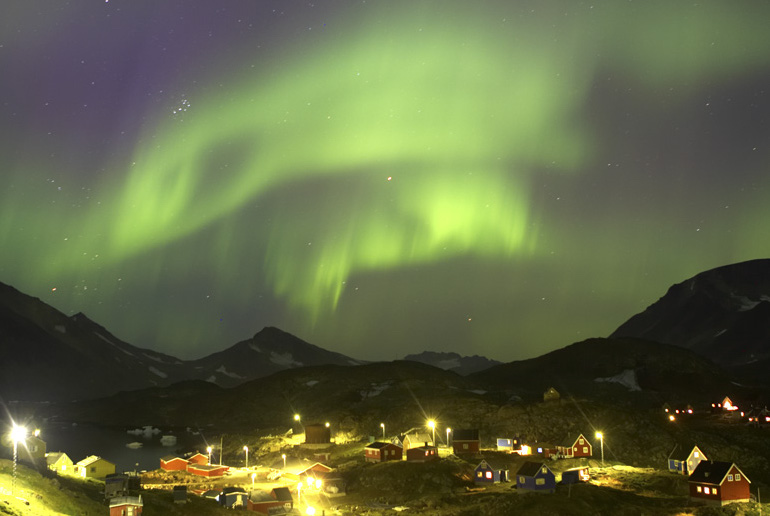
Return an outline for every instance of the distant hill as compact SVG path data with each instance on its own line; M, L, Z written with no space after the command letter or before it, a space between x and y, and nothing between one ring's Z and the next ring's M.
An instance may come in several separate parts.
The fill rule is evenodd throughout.
M663 297L642 312L632 317L612 333L611 337L632 337L681 346L705 356L718 363L730 366L750 363L755 361L770 359L770 259L759 259L716 268L699 274L683 282L672 286Z
M618 402L629 400L635 403L645 402L660 403L666 401L703 402L723 397L725 392L735 392L737 388L731 383L729 374L707 359L692 352L675 346L629 338L595 338L579 342L536 358L499 365L478 373L468 375L468 379L491 390L503 390L526 401L543 400L543 393L552 386L564 396L590 397Z
M322 349L276 328L265 328L250 339L236 344L227 349L193 361L184 361L169 355L134 346L119 339L81 313L69 317L38 299L27 295L0 282L0 399L13 400L46 401L97 398L118 392L168 385L185 380L205 380L220 386L229 387L286 369L326 364L350 365L362 363L347 356Z
M414 361L428 364L446 370L455 372L463 376L480 371L501 363L501 362L477 355L469 356L462 356L457 353L451 352L443 352L423 351L422 353L407 355L404 360Z

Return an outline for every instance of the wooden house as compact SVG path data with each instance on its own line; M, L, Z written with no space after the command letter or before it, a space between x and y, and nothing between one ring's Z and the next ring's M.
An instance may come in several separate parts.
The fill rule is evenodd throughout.
M35 435L27 436L24 441L25 448L33 462L35 462L39 459L45 458L47 449L47 445L45 441L39 437L39 431L35 431Z
M187 472L197 476L208 477L219 477L224 476L225 472L230 468L228 466L220 465L198 464L188 463Z
M496 443L497 447L497 451L512 452L516 451L521 449L522 441L520 437L515 437L511 438L498 438Z
M536 462L526 461L519 469L516 474L516 485L519 490L534 492L542 492L553 493L556 487L555 476L548 466L543 462Z
M668 458L668 470L674 472L684 475L688 475L692 473L700 462L707 459L704 453L696 445L689 451L685 448L678 447Z
M47 468L60 474L74 474L74 463L65 452L49 452L45 454Z
M369 444L365 448L365 460L368 462L383 462L393 460L403 460L403 449L399 446L390 442L374 442Z
M75 468L77 475L86 478L104 479L109 475L115 473L115 464L98 456L92 455L76 463Z
M453 431L452 445L453 451L456 455L465 454L474 454L479 453L480 445L479 433L478 429L459 429Z
M109 516L139 516L142 514L143 502L141 496L122 496L113 498L110 500L109 509Z
M266 514L289 514L293 507L293 500L289 488L285 487L275 488L269 492L259 489L250 491L247 506L247 510Z
M287 457L285 461L281 459L274 462L270 468L272 473L278 476L282 476L295 481L304 481L307 476L311 476L318 472L330 472L332 468L319 462L315 462L305 458Z
M188 463L201 464L208 464L209 460L209 456L204 454L197 452L186 459Z
M476 467L474 471L474 482L478 484L487 484L503 482L508 482L509 468L507 464L503 464L493 463L483 459Z
M571 445L563 446L557 446L557 457L562 458L592 457L592 445L581 433Z
M750 498L750 481L740 469L733 462L713 461L704 460L699 463L688 479L690 495L690 500L694 502L701 502L716 505L724 505L736 502L748 502Z
M160 459L160 469L167 471L187 471L188 461L180 456L170 455L166 455Z
M127 475L116 473L107 475L104 480L104 496L105 500L111 500L112 498L129 495L129 479Z
M437 447L433 446L419 446L421 447L411 448L406 451L406 460L409 462L427 462L439 459Z
M534 453L541 455L546 459L558 456L558 448L556 445L549 443L537 443L532 446Z
M544 392L543 397L543 402L560 402L560 394L554 387L550 387Z
M219 496L219 503L224 507L231 509L246 509L248 505L248 494L242 487L224 487Z
M561 481L564 484L573 484L581 482L586 482L590 479L589 466L578 467L569 469L562 472Z
M403 450L407 450L413 448L428 446L432 446L434 445L432 433L426 432L412 432L398 438L402 443Z

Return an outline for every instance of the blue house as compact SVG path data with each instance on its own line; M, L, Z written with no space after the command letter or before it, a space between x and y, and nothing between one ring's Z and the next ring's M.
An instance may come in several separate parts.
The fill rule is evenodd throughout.
M516 474L516 484L518 489L528 491L554 493L556 485L555 475L544 462L534 462L526 461L519 469Z
M686 449L680 447L677 452L671 454L668 459L668 470L674 472L684 475L690 475L701 461L708 459L697 446L694 446L691 451L687 452Z
M508 465L492 464L485 460L482 460L474 471L474 482L480 484L488 484L508 481Z

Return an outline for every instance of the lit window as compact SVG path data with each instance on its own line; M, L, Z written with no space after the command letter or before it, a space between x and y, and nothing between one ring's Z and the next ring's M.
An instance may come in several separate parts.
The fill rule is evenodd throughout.
M697 452L694 452L694 456L695 458L699 458L699 452L695 451Z
M536 485L544 485L545 483L545 479L539 478L537 479L536 480Z
M580 445L584 444L584 439L582 438L579 439L579 444L582 444Z
M728 481L733 481L733 475L731 474L729 474L727 478Z
M735 476L735 481L740 481L741 479L741 475L736 473Z
M696 492L700 492L698 493L702 492L702 488L701 486L697 486L696 490L698 491Z
M710 495L710 488L708 487L704 487L704 494L708 495L709 493Z
M488 479L492 479L493 477L493 475L491 471L487 471L486 474L486 478Z
M583 449L583 453L586 454L588 453L588 447L584 446Z
M483 474L480 470L478 473L477 471L477 476L478 478L482 478Z
M542 473L545 473L543 474L547 473L547 468L548 467L544 466L542 468Z
M713 495L717 495L718 493L717 488L713 488L712 493Z
M526 483L525 482L525 477L521 476L519 478L519 482L522 484Z
M469 446L467 443L463 443L463 449L468 449L468 445Z

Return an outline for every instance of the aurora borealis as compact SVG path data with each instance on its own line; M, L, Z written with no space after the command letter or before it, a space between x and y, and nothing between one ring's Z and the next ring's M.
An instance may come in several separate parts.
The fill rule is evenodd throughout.
M604 336L665 293L668 286L709 268L770 255L770 31L770 5L763 2L509 1L491 2L393 1L294 3L274 1L79 1L9 0L0 24L0 150L3 172L0 176L0 280L69 313L83 312L129 343L191 359L222 349L273 325L325 348L363 359L393 359L425 349L483 355L506 361L531 357L588 337Z

